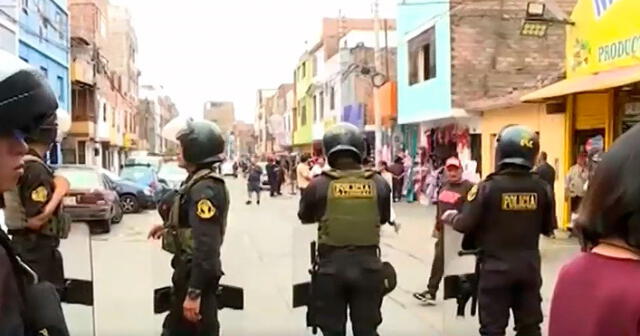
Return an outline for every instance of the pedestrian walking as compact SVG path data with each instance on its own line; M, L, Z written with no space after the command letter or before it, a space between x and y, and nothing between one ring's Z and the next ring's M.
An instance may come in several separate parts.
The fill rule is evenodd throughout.
M261 184L261 180L263 173L262 169L256 162L253 158L249 165L248 172L247 181L247 185L248 199L245 204L249 205L252 204L252 197L254 193L256 196L256 204L260 205Z
M311 154L307 153L302 154L300 163L296 166L296 172L297 184L300 191L300 195L302 195L309 184L312 178L310 171L309 163L310 155Z
M289 194L294 195L296 194L297 186L297 157L293 156L289 156L289 178L291 186L291 190Z
M287 172L287 167L285 161L287 160L283 159L279 159L277 162L278 166L278 170L277 191L277 195L281 196L282 194L282 187L286 180Z
M319 223L318 236L318 269L312 281L313 296L310 308L314 310L316 318L312 325L320 328L325 336L346 335L347 310L349 310L352 328L354 336L368 336L377 335L377 328L383 322L380 309L385 291L385 275L379 253L380 233L380 225L389 221L391 191L385 179L374 171L364 170L361 164L365 147L364 137L359 129L351 124L341 123L326 131L323 140L323 145L332 169L313 180L302 197L298 216L303 224Z
M467 195L473 186L472 183L462 178L462 165L459 159L455 157L451 157L446 161L445 168L447 180L439 192L437 205L435 226L432 235L436 240L434 251L434 256L426 290L413 295L416 299L429 305L435 305L437 293L444 274L444 231L443 222L441 218L444 213L449 210L461 211L465 200L467 199Z
M548 183L554 192L554 188L556 176L556 172L554 168L547 161L547 153L543 151L539 153L537 165L534 171L539 175L541 179Z
M549 326L549 336L562 336L569 335L592 336L612 335L629 336L640 335L640 288L636 285L640 275L640 209L640 181L637 174L640 169L640 149L637 145L640 141L640 126L635 126L620 137L611 147L600 163L590 183L590 187L585 196L574 228L580 238L583 252L565 265L559 273L551 303Z
M70 219L64 212L61 205L62 200L69 190L69 183L64 177L55 175L53 169L45 163L45 155L58 136L58 126L57 117L54 113L40 128L29 133L25 139L29 147L28 153L25 157L24 175L20 178L17 188L3 193L5 204L5 214L8 225L8 232L12 237L12 245L20 258L35 271L39 278L54 285L62 297L65 285L62 255L58 249L61 239L67 238L70 228Z
M172 277L173 288L172 293L171 308L163 323L162 336L219 335L218 304L216 295L220 279L223 274L220 257L220 252L226 229L226 220L230 201L224 179L211 169L214 164L222 161L225 145L222 133L216 124L210 121L186 119L179 117L167 123L162 132L163 137L170 141L177 141L179 145L178 161L180 166L188 171L189 175L176 195L168 220L165 224L154 227L149 233L150 238L163 240L163 249L173 255L171 263L174 270Z
M543 320L540 289L542 284L539 245L540 235L551 236L556 227L555 204L550 185L531 172L539 150L539 141L536 133L523 126L514 125L503 128L496 141L496 154L497 170L469 191L467 201L461 213L455 210L447 210L441 218L446 223L451 223L454 229L465 234L463 249L480 249L479 281L477 290L479 308L480 334L489 336L504 335L509 321L510 309L513 313L517 336L541 336L540 324Z
M25 142L24 135L40 129L44 122L53 118L58 107L56 96L43 75L37 70L10 54L0 51L0 192L5 193L16 188L24 169L24 157L27 153L28 148ZM19 259L6 233L0 229L0 335L14 336L33 335L69 335L58 297L53 286L44 280L34 284L37 279L32 276L33 270ZM13 218L4 218L8 227L14 227ZM43 194L37 191L36 198L41 199Z
M398 156L395 160L393 164L389 167L389 171L393 174L393 201L398 202L402 199L402 195L404 183L405 171L402 158Z

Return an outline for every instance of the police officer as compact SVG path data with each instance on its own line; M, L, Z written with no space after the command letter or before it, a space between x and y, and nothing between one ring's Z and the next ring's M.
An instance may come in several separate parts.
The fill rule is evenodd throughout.
M54 115L57 108L57 103L55 95L49 86L46 80L38 71L11 55L0 51L0 192L5 192L15 188L24 168L23 156L27 153L27 147L24 141L24 134L40 127L44 120L48 119ZM13 249L6 234L0 229L0 335L20 336L25 334L26 323L22 281L23 269L18 262ZM10 218L6 218L7 225L12 225Z
M176 195L165 224L152 229L148 236L158 239L163 238L163 249L173 254L172 265L174 272L172 277L173 293L172 307L163 324L163 336L184 335L219 335L219 324L217 316L218 305L215 296L222 273L220 251L225 231L229 200L227 189L224 180L213 171L213 165L222 161L225 144L220 130L216 124L208 121L185 119L179 117L170 122L163 130L163 137L173 141L178 141L180 148L178 156L179 165L188 171L189 175Z
M52 283L63 295L64 281L63 260L58 248L61 238L66 238L69 231L70 221L61 208L60 204L62 199L69 189L69 185L65 178L60 176L54 176L53 170L44 162L46 154L56 139L58 132L57 115L54 114L47 119L41 127L28 133L25 139L29 147L25 160L24 174L20 179L17 188L4 193L5 205L5 215L8 225L8 231L12 236L12 243L14 248L23 261L29 265L38 275L40 279Z
M523 126L515 125L504 128L497 139L496 154L497 170L469 192L461 214L457 214L456 209L444 213L443 220L451 223L454 229L465 234L464 248L480 248L482 257L480 266L478 292L480 326L480 334L488 336L505 335L510 308L513 312L517 336L541 336L540 324L543 320L540 290L542 282L540 271L539 235L551 236L556 226L555 201L549 185L531 171L539 151L539 142L536 133Z
M302 195L298 216L304 224L319 223L318 234L318 271L313 284L314 292L313 297L317 324L325 336L345 335L347 311L349 309L354 336L370 336L377 335L377 327L382 323L381 308L384 291L384 277L379 252L380 226L389 221L390 211L390 187L381 175L376 172L363 169L362 162L365 145L363 135L355 126L345 123L340 123L326 132L323 139L323 145L332 169L315 178Z

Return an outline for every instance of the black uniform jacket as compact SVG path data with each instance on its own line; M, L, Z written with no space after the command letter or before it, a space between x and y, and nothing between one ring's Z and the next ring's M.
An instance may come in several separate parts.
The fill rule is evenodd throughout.
M299 207L298 216L303 224L309 224L318 223L325 214L330 183L333 179L323 174L314 178L304 192L301 198ZM390 187L384 178L381 175L377 174L372 177L377 187L377 191L378 205L380 217L380 224L387 223L390 218L391 196L391 191Z
M18 183L20 197L25 209L26 218L31 218L41 214L45 206L51 197L54 189L52 172L46 167L39 162L33 161L25 161L24 173L21 177ZM29 149L29 154L34 156L41 157L33 149Z
M224 225L229 207L229 203L224 182L209 178L205 178L193 185L182 204L182 209L180 213L180 226L187 224L192 228L192 234L194 242L194 253L192 257L189 288L204 290L223 274L220 257L220 253L224 232Z
M470 235L478 248L482 248L485 258L507 262L525 257L539 258L539 238L541 234L549 236L556 227L555 203L553 194L549 185L536 175L524 170L508 169L491 175L469 192L461 214L454 217L452 225L458 231Z

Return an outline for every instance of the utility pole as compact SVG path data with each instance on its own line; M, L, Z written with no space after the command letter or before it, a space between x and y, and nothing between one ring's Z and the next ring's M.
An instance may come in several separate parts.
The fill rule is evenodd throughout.
M379 98L379 89L374 84L373 89L374 107L375 129L375 164L376 166L381 159L382 149L382 121L381 108ZM379 0L374 0L373 8L374 22L375 45L374 54L374 63L375 73L379 73L380 65L380 29L379 6Z

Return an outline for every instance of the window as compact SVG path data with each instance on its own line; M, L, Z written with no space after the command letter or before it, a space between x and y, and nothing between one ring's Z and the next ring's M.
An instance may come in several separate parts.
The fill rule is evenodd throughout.
M107 105L105 102L103 105L102 113L103 117L103 121L106 122L107 120Z
M57 76L57 80L58 96L59 101L63 103L65 102L65 88L64 81L63 77L59 76Z
M77 144L78 164L86 164L86 141L78 141Z
M48 69L46 67L42 66L41 65L40 69L46 78L47 76L48 78Z
M29 1L30 0L22 0L22 9L24 13L28 15Z
M335 110L335 87L332 86L330 89L330 109L331 111Z
M56 28L58 33L58 36L60 40L64 40L65 39L65 35L66 25L63 18L62 14L60 12L56 12L55 19Z
M302 63L302 65L301 78L305 78L306 76L306 61Z
M300 110L299 108L300 114L301 126L305 126L307 122L306 107L305 103L303 100L300 104Z
M317 95L314 95L313 98L313 118L314 122L317 122L318 120L318 116L317 99Z
M435 27L432 27L410 40L408 44L409 54L409 84L413 85L436 77L436 54L435 31Z
M324 92L320 92L319 97L319 118L320 121L323 120L324 116Z

